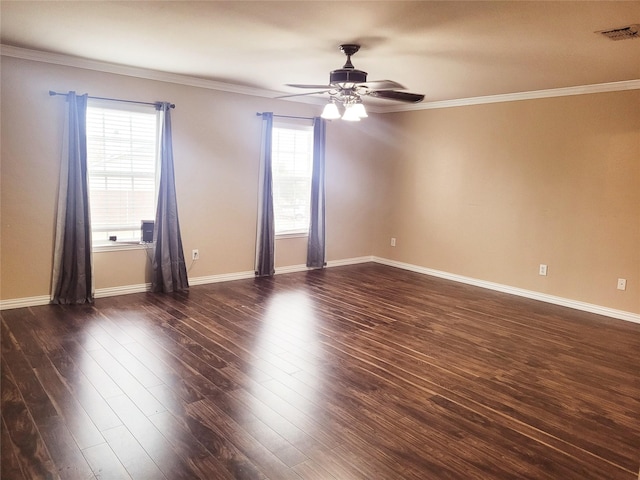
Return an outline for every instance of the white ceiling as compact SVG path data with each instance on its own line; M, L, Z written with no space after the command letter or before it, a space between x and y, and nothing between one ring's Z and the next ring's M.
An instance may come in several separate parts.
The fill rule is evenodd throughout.
M640 80L640 39L612 41L593 32L640 23L640 1L489 1L323 1L203 1L52 1L4 1L0 2L1 21L0 40L5 45L161 71L276 92L299 93L284 83L327 84L329 71L342 67L345 58L338 48L341 43L359 43L363 47L352 59L356 68L369 72L369 80L391 79L404 85L409 92L426 94L425 102L431 102L633 80Z

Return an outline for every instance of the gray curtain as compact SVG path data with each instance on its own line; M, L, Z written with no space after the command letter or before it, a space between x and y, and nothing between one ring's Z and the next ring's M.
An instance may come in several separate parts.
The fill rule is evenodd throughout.
M53 265L51 302L55 304L76 304L91 303L94 299L92 269L92 256L87 169L86 121L87 95L78 96L72 91L67 94L67 109L59 185L59 191Z
M160 176L154 235L154 245L152 267L152 292L170 292L187 290L189 286L185 261L179 225L174 171L170 111L170 103L163 102L157 104L161 119L160 158Z
M265 111L262 115L262 136L258 214L255 275L260 276L272 276L275 272L274 266L275 234L273 199L272 164L272 143L273 113Z
M314 117L314 140L313 165L311 189L310 216L310 224L308 240L307 259L307 267L318 268L323 268L325 265L325 151L326 121L319 117Z

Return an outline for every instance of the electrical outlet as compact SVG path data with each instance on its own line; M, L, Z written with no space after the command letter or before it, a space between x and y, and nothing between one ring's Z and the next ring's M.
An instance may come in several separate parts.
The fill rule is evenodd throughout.
M394 237L392 237L390 243L391 246L394 247L396 246L396 238Z
M197 249L193 249L192 252L192 260L194 261L199 260L199 250Z
M547 274L547 269L548 269L546 264L540 264L539 269L539 275L544 276L548 275Z
M620 290L626 290L626 279L620 278L618 278L617 283L617 289Z

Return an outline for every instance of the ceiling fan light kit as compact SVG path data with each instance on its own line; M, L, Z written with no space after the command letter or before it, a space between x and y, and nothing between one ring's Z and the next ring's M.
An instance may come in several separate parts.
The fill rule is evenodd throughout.
M312 89L317 91L299 95L308 95L323 93L329 93L330 101L325 107L321 116L326 119L334 119L341 118L347 121L357 121L368 116L362 99L369 95L378 98L411 103L418 103L424 99L424 95L398 91L406 88L396 82L385 80L367 82L367 72L355 68L350 59L361 47L356 44L342 44L339 49L347 56L347 60L341 69L331 71L329 85L311 85L287 84L292 87ZM344 114L340 114L337 103L343 104ZM286 95L278 98L290 97L298 95Z
M348 121L356 121L356 122L361 120L361 118L358 114L358 113L354 107L354 105L350 105L345 108L345 112L342 117L343 120Z
M364 118L368 117L365 107L361 100L357 103L353 104L350 108L357 114L359 118Z
M330 101L324 108L321 117L328 120L341 118L341 115L336 104L332 101Z

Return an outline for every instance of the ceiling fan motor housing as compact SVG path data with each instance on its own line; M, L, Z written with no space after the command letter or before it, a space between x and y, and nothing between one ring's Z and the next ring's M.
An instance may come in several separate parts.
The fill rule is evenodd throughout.
M355 69L344 69L340 69L334 70L330 72L330 84L357 83L365 83L367 80L367 72Z
M342 84L340 85L348 84L365 83L367 80L367 72L355 69L351 61L351 56L360 50L360 46L356 44L344 44L340 46L340 50L347 56L347 60L342 69L334 70L330 72L330 85Z

